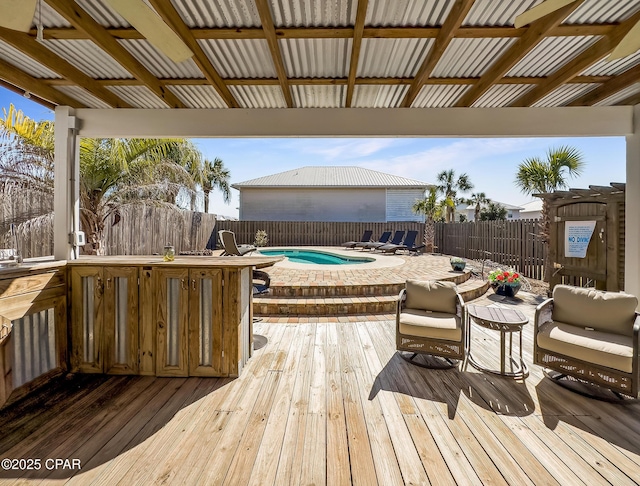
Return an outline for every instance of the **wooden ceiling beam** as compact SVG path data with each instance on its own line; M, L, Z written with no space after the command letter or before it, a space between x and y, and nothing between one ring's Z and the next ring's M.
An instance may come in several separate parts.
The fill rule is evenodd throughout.
M603 84L599 87L589 92L570 103L569 106L591 106L598 102L606 99L620 91L639 82L640 82L640 65L614 77L609 81Z
M276 34L275 28L268 0L255 0L256 5L261 21L262 27L275 67L278 79L288 108L294 108L293 100L284 63Z
M617 103L616 102L616 106L626 106L640 104L640 93L635 93L637 94L632 95Z
M209 59L173 5L170 0L150 0L151 5L169 26L171 27L194 54L193 59L194 61L205 77L216 90L229 108L237 108L241 106L225 84L222 78L214 67Z
M172 108L185 108L184 104L132 55L113 37L84 10L75 2L69 2L65 0L44 0L77 29L84 31L90 39L111 56L122 66Z
M20 96L24 96L25 92L24 90L12 84L0 79L0 86ZM36 95L32 93L29 99L52 110L54 110L57 105Z
M572 3L532 23L524 34L516 40L510 48L482 75L480 80L459 99L455 107L470 107L514 66L530 52L556 27L569 15L585 1L577 0Z
M1 59L0 60L0 79L26 92L32 93L38 97L58 105L67 105L74 108L85 108L86 106L80 102L38 79L19 69L13 65Z
M401 105L403 107L410 107L420 91L425 82L429 77L449 45L473 5L475 0L456 0L441 28L426 58L425 58L405 96Z
M95 80L85 74L63 58L59 56L29 35L15 30L0 27L0 39L11 45L39 63L54 71L73 83L81 86L94 96L114 108L131 108L131 105L124 101L115 94L101 85Z
M640 11L615 28L609 35L605 36L600 40L577 56L548 77L546 81L529 91L509 105L513 107L528 107L546 96L560 86L569 82L590 66L607 56L636 24L640 19Z
M275 28L276 37L280 39L309 38L352 38L355 30L351 27L295 27L291 28ZM364 27L362 38L436 38L440 32L441 27ZM195 39L265 39L265 34L262 28L191 28L190 32ZM472 27L460 27L455 34L455 38L517 38L525 34L526 28L516 29L508 26ZM549 36L579 36L594 35L601 36L610 34L619 24L575 24L573 25L559 25L550 31ZM45 39L75 40L89 39L88 35L81 30L73 28L45 28L44 33ZM124 40L145 39L138 31L132 28L106 28L107 32L114 38ZM36 29L31 29L30 35L36 37Z
M368 4L368 0L358 0L352 45L349 71L348 76L347 91L346 96L345 107L351 107L353 96L361 47Z

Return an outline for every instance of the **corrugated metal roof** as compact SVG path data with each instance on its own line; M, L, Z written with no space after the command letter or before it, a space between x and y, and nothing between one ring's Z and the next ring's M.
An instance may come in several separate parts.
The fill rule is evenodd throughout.
M481 76L489 66L491 66L502 54L507 49L515 42L515 39L505 38L467 39L454 38L449 45L432 73L432 77L472 77Z
M521 206L518 206L501 202L491 199L490 202L501 206L508 210L518 210L525 209ZM466 206L465 210L475 210L475 204L473 204ZM481 207L486 207L486 205L481 205Z
M48 48L63 58L88 75L97 79L125 79L132 78L132 75L108 54L90 40L45 40L44 43Z
M231 92L242 108L287 108L286 102L280 86L268 85L270 86L228 86Z
M57 86L56 89L73 98L79 101L87 106L91 108L110 108L111 106L93 95L87 91L83 88L78 86Z
M565 63L578 55L599 40L600 36L582 36L578 37L553 37L545 38L510 70L506 76L523 76L527 77L534 76L547 76L554 72Z
M276 27L333 27L354 25L356 14L356 2L349 0L332 0L331 2L314 0L270 0L271 13Z
M169 106L145 86L108 86L107 88L118 95L122 99L126 101L134 107L141 108L169 108Z
M471 86L469 85L425 85L416 97L411 106L418 108L431 108L450 107L454 105L458 100Z
M280 39L279 43L287 75L291 77L345 77L348 75L352 39Z
M358 64L358 77L414 77L432 46L435 39L363 39Z
M226 108L227 104L222 99L213 86L203 85L199 86L185 85L169 85L168 88L189 108L207 109L208 108Z
M41 20L44 28L58 28L71 27L70 23L45 2L40 2L40 10L36 9L32 26L34 29L39 18Z
M431 0L370 0L368 6L365 21L365 25L378 27L409 26L439 26L443 24L455 2L451 1Z
M76 0L77 4L88 13L100 24L105 27L125 28L130 27L130 24L118 13L107 4L101 0Z
M238 27L257 27L261 26L261 21L254 0L222 0L218 1L204 0L172 0L172 3L187 25L191 28Z
M565 106L572 101L577 98L600 86L598 83L574 83L570 84L562 85L532 105L532 106L537 107Z
M373 108L388 108L400 107L405 95L409 88L409 85L356 85L354 88L354 94L352 104L353 107Z
M1 40L0 41L0 59L1 59L17 67L35 78L62 78L58 74L29 57L23 54L12 46Z
M640 81L599 102L594 104L596 106L609 106L614 105L624 100L628 97L632 96L640 92Z
M322 85L292 85L291 92L295 107L304 108L327 108L344 107L346 98L346 86Z
M613 76L618 75L639 64L640 64L640 52L623 58L612 61L607 61L607 57L601 60L591 66L581 73L582 75L605 76Z
M477 100L473 103L472 107L503 107L507 106L516 99L533 88L534 84L502 84L493 86Z
M586 1L571 14L563 23L567 24L592 23L601 23L620 22L628 18L636 12L640 10L640 5L637 0L608 0L606 1Z
M161 78L203 78L205 77L191 58L179 63L174 62L145 39L138 40L119 40L120 44L151 72L155 76Z
M231 186L235 188L248 187L382 187L427 188L430 184L423 182L355 166L307 166L234 184Z
M223 78L273 78L277 76L269 48L266 40L254 39L252 40L199 40L198 42L214 67Z
M475 0L472 8L463 22L463 26L513 26L515 18L518 15L541 3L543 0L520 0L508 2L492 0Z

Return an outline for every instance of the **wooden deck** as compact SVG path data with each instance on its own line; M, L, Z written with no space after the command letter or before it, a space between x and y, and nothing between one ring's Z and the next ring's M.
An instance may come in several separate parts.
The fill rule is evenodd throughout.
M531 365L531 375L524 383L469 370L432 371L410 365L394 354L394 323L390 321L368 322L308 322L292 324L258 323L254 332L266 338L267 344L255 353L239 379L78 376L63 381L9 409L0 416L0 458L41 458L44 464L39 471L0 471L2 485L51 480L58 484L99 485L164 484L188 485L381 484L588 484L640 484L640 404L622 406L598 402L569 392L544 379L539 368ZM475 357L498 366L498 333L473 327ZM45 458L80 459L82 470L45 470ZM525 338L526 360L531 363L531 324Z

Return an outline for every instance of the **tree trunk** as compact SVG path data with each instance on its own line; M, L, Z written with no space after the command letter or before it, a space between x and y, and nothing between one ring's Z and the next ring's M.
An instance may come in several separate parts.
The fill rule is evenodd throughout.
M204 194L204 213L208 213L209 211L209 198L210 190L205 189L203 190Z
M432 218L427 218L425 225L424 240L425 238L425 253L434 253L435 227L434 222Z
M543 244L544 255L543 272L543 281L550 282L551 273L553 272L553 262L551 261L550 248L550 225L548 204L546 199L543 199L543 203L541 213L541 218L539 223L541 240Z

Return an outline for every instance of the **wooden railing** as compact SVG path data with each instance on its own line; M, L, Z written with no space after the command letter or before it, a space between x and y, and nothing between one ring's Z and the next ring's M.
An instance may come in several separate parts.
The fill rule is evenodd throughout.
M257 230L263 230L267 232L269 246L338 246L345 242L359 240L365 230L371 230L376 240L384 231L409 230L418 231L419 235L417 241L421 241L424 230L424 223L410 222L389 222L385 223L375 222L306 222L284 221L217 221L215 231L224 230L233 231L236 235L236 239L239 244L249 244L254 242Z
M435 243L440 253L472 259L482 259L487 258L493 261L512 268L527 277L541 280L543 276L544 256L544 246L541 239L538 220L517 220L513 221L495 221L456 223L436 223Z

